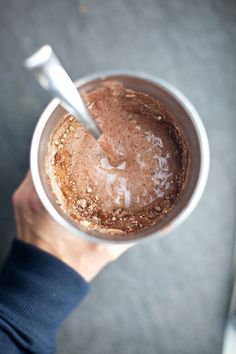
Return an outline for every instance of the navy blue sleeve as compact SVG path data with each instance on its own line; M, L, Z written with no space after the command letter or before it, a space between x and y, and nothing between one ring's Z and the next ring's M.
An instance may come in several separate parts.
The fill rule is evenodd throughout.
M39 249L33 246L17 240L15 240L6 263L5 263L0 276L0 353L9 354L35 353L42 354L54 353L57 332L60 325L69 313L82 299L87 294L89 287L83 278L71 268L58 259Z

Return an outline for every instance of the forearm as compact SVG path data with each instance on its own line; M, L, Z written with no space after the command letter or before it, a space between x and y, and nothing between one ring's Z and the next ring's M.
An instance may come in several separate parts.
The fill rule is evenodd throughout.
M58 328L68 314L82 299L88 291L88 285L81 276L72 269L58 259L32 246L19 241L14 241L13 247L1 273L0 278L0 334L1 352L6 353L38 353L43 354L55 352L55 341Z

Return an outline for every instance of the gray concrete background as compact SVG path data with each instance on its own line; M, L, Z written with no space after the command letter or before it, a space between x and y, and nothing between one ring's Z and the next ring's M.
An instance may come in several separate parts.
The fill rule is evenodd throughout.
M22 67L22 60L42 44L51 43L73 80L95 71L120 68L145 71L159 76L170 82L184 92L197 108L205 124L209 136L211 148L211 168L208 186L199 206L190 218L173 234L163 239L146 241L132 249L117 262L105 269L93 283L91 293L67 320L60 331L57 354L202 354L219 354L221 350L222 335L229 293L229 275L235 216L236 146L235 134L236 88L236 1L140 0L90 0L86 1L66 0L35 1L25 0L0 0L0 142L1 160L0 169L0 259L2 264L15 233L10 196L27 170L31 136L40 113L49 100L48 96ZM87 5L87 12L81 13L81 4Z

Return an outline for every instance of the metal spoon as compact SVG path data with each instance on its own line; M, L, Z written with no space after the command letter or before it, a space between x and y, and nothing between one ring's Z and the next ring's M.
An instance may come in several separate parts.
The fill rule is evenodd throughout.
M24 66L34 74L43 88L50 92L52 96L60 99L61 105L73 115L84 127L87 130L97 139L101 136L101 132L92 117L91 117L85 104L74 84L60 63L52 49L49 45L45 45L25 61Z

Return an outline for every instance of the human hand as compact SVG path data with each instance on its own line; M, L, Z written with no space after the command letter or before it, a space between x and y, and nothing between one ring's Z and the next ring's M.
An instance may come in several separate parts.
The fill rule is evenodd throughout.
M44 208L39 200L34 188L32 181L31 175L29 171L25 178L13 195L13 203L18 236L19 239L27 243L29 243L49 253L61 260L78 272L88 281L92 280L106 264L116 259L129 248L133 245L118 245L96 244L73 235L53 220Z

